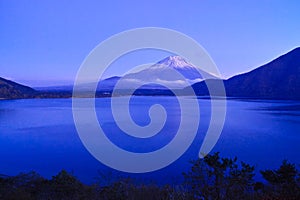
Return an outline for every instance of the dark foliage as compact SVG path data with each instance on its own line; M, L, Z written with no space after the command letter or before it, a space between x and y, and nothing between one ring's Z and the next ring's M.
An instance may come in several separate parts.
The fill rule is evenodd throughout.
M269 170L261 171L261 173L266 181L267 181L267 184L259 188L262 190L263 196L267 196L270 199L276 199L295 200L299 200L300 198L300 176L299 172L294 164L289 163L285 160L284 160L281 166L276 170Z
M106 184L101 183L90 185L83 184L73 175L63 170L49 180L44 178L35 172L23 173L12 177L0 175L0 199L3 200L36 200L86 200L102 199L105 200L171 200L192 200L196 199L215 200L255 199L268 200L293 200L300 199L300 179L299 172L294 164L283 161L282 165L276 170L266 170L261 172L265 181L255 183L253 179L254 175L254 167L242 162L238 163L236 158L221 158L218 153L206 156L204 159L199 159L191 162L192 166L188 172L184 173L185 181L183 184L175 186L168 185L160 186L153 184L138 184L129 178L120 178L115 181L106 182Z
M242 162L239 166L237 163L237 158L232 159L226 158L220 158L218 153L214 153L216 154L206 156L203 160L192 161L193 166L189 172L184 174L187 186L189 187L192 194L195 199L229 199L233 200L248 199L253 199L253 187L254 167Z

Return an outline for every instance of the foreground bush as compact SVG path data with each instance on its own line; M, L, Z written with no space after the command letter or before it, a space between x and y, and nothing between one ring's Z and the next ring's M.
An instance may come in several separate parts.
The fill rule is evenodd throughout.
M193 167L187 172L183 173L185 180L181 185L174 186L170 185L160 186L153 184L136 184L130 179L120 179L107 185L98 184L90 185L85 185L73 175L63 170L49 180L44 178L35 172L23 173L12 177L4 176L0 176L0 199L3 200L29 200L33 199L42 200L92 200L96 199L111 200L149 200L192 200L196 199L215 200L255 199L268 200L296 200L300 199L300 175L295 165L284 161L278 169L261 171L264 181L262 182L255 182L253 178L254 176L254 167L242 162L237 162L237 158L221 158L218 153L206 156L204 159L199 159L191 162Z
M190 189L193 198L198 199L232 199L230 200L253 199L254 198L253 193L254 175L254 167L242 162L241 162L240 166L237 162L237 158L232 159L226 158L220 158L218 153L214 153L216 154L206 156L204 159L200 160L192 161L193 165L191 169L188 173L184 173L186 184Z

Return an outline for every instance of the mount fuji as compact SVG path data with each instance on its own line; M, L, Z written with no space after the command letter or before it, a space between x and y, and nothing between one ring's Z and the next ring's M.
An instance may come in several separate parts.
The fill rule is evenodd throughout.
M123 89L134 88L138 86L143 85L141 88L144 89L161 89L167 87L174 89L180 89L197 82L201 81L205 79L219 79L213 75L198 68L192 64L187 62L185 59L179 56L169 56L153 65L137 72L125 74L121 79L122 83L118 85L118 89ZM101 88L105 88L106 85L112 85L109 82L109 78L100 82L99 85L98 90L101 90Z

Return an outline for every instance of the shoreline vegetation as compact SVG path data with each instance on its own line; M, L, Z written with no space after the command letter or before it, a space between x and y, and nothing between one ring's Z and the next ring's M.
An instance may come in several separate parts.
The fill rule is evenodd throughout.
M169 184L163 185L138 183L130 178L123 178L121 177L116 180L110 180L105 182L105 178L100 173L99 181L91 185L84 184L71 173L64 170L61 171L50 179L46 179L35 172L24 173L14 176L10 176L0 175L0 199L20 199L25 200L37 199L41 200L46 199L70 199L75 200L84 199L91 200L96 199L115 200L129 200L133 199L154 200L174 200L192 200L200 199L211 200L215 199L224 200L256 199L261 200L269 199L284 200L295 200L300 199L300 172L296 165L288 162L284 160L279 168L259 171L263 178L263 182L256 182L254 179L254 167L246 163L237 161L237 158L221 158L218 152L201 159L191 161L191 167L189 171L183 173L184 180L181 184L175 185Z

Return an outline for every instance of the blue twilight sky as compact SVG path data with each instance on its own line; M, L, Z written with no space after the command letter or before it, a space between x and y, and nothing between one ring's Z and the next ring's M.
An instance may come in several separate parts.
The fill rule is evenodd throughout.
M139 0L131 1L94 1L84 0L80 1L64 0L57 1L49 0L0 0L0 76L33 86L58 85L72 83L80 65L89 52L99 43L112 35L128 29L149 26L155 26L173 29L186 34L193 38L205 48L218 66L222 76L226 78L238 73L244 72L259 66L284 53L300 45L300 0L217 0L169 1L158 0L144 1ZM130 54L127 59L120 59L108 74L119 75L136 64L159 61L167 54L159 52L146 51L135 54Z

